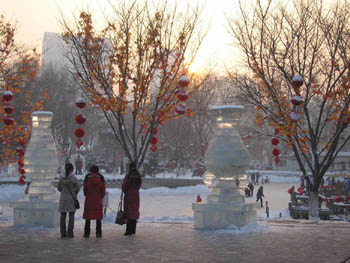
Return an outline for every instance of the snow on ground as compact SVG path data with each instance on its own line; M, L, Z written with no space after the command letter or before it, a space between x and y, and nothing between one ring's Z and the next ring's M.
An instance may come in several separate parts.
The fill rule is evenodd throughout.
M203 201L205 202L207 195L211 193L205 185L197 185L195 186L190 186L174 188L159 187L140 190L141 202L141 206L140 211L141 215L140 222L193 223L193 216L192 205L196 200L197 193L201 195ZM287 190L293 185L299 185L299 178L296 176L289 176L287 177L279 176L269 173L270 183L263 185L265 197L264 202L268 200L270 209L270 218L279 218L281 212L284 219L288 216L288 211L284 211L288 205L289 197ZM13 220L12 215L12 209L9 205L10 201L20 200L24 198L24 192L25 186L11 184L0 185L0 204L3 208L3 216L2 220ZM107 210L107 215L104 219L105 223L114 223L115 215L118 205L121 190L117 188L108 188L109 198L109 207ZM255 203L255 195L259 185L255 185L254 196L245 198L247 203ZM264 207L257 210L258 218L266 218L266 211ZM76 215L77 220L82 220L82 213L83 209L80 209ZM82 204L84 200L83 192L81 190L78 196ZM108 174L106 177L113 176ZM169 179L171 175L167 175ZM183 177L186 178L193 178L191 177Z

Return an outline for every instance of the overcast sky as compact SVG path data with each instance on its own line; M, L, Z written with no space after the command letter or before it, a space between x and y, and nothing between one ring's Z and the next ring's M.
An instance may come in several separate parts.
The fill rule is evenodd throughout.
M31 47L36 47L41 53L41 45L44 32L60 32L60 27L58 21L60 18L60 8L66 17L71 17L73 13L76 13L83 8L89 7L90 10L97 11L108 6L107 0L10 0L0 0L0 12L4 15L6 19L12 22L18 21L18 31L17 40ZM199 51L192 69L197 70L210 66L215 67L216 71L223 71L226 65L233 65L237 60L237 54L233 46L233 42L231 38L227 33L225 26L226 20L223 12L233 14L237 8L237 0L198 0L200 5L204 5L203 16L203 22L210 24L210 30ZM178 0L182 4L188 0ZM191 4L196 1L190 0Z

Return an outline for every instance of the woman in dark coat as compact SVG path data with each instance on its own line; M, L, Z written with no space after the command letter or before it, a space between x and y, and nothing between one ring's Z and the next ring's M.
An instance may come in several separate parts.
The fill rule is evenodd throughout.
M139 190L142 183L142 179L140 174L137 169L135 161L129 164L129 169L128 173L125 177L122 184L122 190L124 193L124 209L126 213L127 222L126 231L123 235L129 235L136 234L136 228L137 220L140 215L139 211L140 203L140 199Z
M60 220L60 229L61 237L64 238L66 237L73 238L74 236L73 232L74 226L75 205L74 198L77 198L77 195L80 189L80 187L77 179L74 177L73 172L74 166L70 163L65 164L65 176L61 176L58 183L57 189L61 193L59 201L59 212L61 213ZM68 232L66 226L66 221L67 213L69 214L68 218Z
M106 189L104 177L100 174L98 166L93 165L90 170L90 173L85 176L84 183L84 191L85 199L83 217L85 220L84 237L88 238L90 234L90 228L91 220L96 220L96 237L98 238L102 237L102 223L101 221L103 217L103 198L105 194L105 189Z

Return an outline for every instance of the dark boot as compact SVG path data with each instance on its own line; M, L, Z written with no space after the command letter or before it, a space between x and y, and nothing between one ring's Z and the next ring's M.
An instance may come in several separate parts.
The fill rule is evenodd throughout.
M85 221L84 233L84 237L87 238L89 238L90 234L90 224L91 220L87 219Z
M73 238L74 236L73 232L74 226L74 216L75 212L69 212L69 216L68 229L68 237Z
M136 228L137 220L130 220L131 222L130 223L131 225L130 230L131 234L136 234Z
M67 213L65 212L61 212L60 221L60 228L61 238L63 238L67 237L66 226L66 217Z
M102 236L102 223L100 219L97 219L96 222L96 236L97 238L101 238Z
M127 220L126 229L126 233L125 231L124 235L131 235L132 233L132 225L131 227L132 223L131 221L133 221L129 219Z

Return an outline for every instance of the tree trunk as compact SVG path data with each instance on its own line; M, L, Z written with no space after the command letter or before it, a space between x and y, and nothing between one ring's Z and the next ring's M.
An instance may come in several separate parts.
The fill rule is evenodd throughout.
M309 220L316 222L319 221L319 217L318 202L318 192L312 192L314 191L310 192L309 203Z

